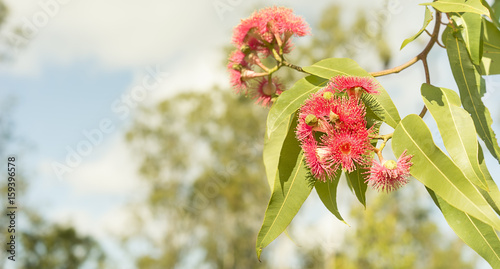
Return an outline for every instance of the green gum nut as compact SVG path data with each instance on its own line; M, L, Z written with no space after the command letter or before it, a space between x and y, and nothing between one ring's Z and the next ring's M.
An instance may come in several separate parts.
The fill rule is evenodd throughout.
M305 123L310 126L317 126L318 122L318 120L316 116L312 114L308 114L310 115L307 115L305 119Z
M333 97L333 93L331 92L324 92L322 96L323 96L324 99L329 100Z
M383 164L385 168L386 167L388 169L392 170L397 168L397 162L393 160L389 160L387 161Z

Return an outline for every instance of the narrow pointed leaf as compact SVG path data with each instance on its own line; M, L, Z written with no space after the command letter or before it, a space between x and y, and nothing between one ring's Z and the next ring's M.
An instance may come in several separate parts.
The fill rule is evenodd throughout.
M473 121L468 112L461 108L461 104L460 99L457 93L448 89L435 87L428 84L423 84L421 90L425 105L429 110L437 124L445 146L452 159L471 182L485 190L488 190L486 179L481 170L479 163L477 135L475 130Z
M500 28L500 1L494 1L494 3L490 6L486 0L481 0L481 3L487 8L490 13L490 17L495 26Z
M483 52L483 48L482 31L483 31L482 22L483 20L481 15L472 13L458 13L451 16L452 19L455 23L460 29L461 34L472 61L476 66L480 64Z
M435 119L445 146L452 159L462 171L469 181L482 189L477 188L478 190L497 214L500 212L499 208L500 194L497 187L488 171L484 162L484 158L478 142L473 122L469 114L460 107L461 103L458 94L451 90L443 88L439 88L426 84L422 84L422 94L425 104Z
M458 86L463 107L470 113L475 125L476 131L481 139L482 139L493 156L500 161L500 149L494 132L491 127L492 123L492 119L489 111L480 98L485 94L485 83L476 66L474 66L470 59L466 48L463 41L460 37L451 31L447 31L447 51L453 75Z
M493 19L493 21L499 22L500 20L500 1L498 0L496 0L492 6L491 9L494 11L495 15Z
M293 118L291 114L288 119L281 123L276 130L269 135L266 129L266 134L264 140L263 159L265 167L266 174L271 191L273 190L274 182L276 178L277 170L278 170L279 158L284 141L287 136L289 128Z
M313 93L326 86L328 80L315 76L308 76L301 79L294 84L291 88L280 94L275 103L270 110L267 119L267 135L270 136L276 131L282 122L288 119L290 115L297 111L306 99Z
M369 126L370 127L376 123L376 122L380 122L384 121L385 117L385 111L378 101L373 95L364 93L366 94L362 94L361 99L365 106L366 110L366 116Z
M465 12L474 13L482 15L490 16L489 10L484 6L482 4L480 0L438 0L431 3L424 3L420 5L429 5L442 12L448 13L455 12Z
M297 159L294 169L291 174L290 177L282 182L277 180L275 182L274 188L265 215L262 227L259 232L256 244L256 251L259 259L263 249L283 232L295 216L306 199L309 195L314 185L307 180L307 169L304 162L304 155L301 153Z
M279 158L278 170L276 175L277 179L274 180L279 182L282 188L288 178L290 178L293 172L296 168L296 163L298 158L301 151L300 143L296 138L295 131L297 124L297 116L293 116L291 124L286 137L283 143Z
M500 74L500 30L492 23L488 21L483 19L483 27L484 31L483 42L483 57L481 63L481 71L480 69L482 75L487 75Z
M460 210L484 222L500 231L500 220L498 216L475 186L469 182L462 172L453 161L434 144L430 130L421 118L418 115L412 114L403 119L395 130L392 140L392 146L394 154L398 157L405 150L414 157L412 159L413 164L410 173L418 180L441 197L448 203Z
M426 8L425 6L425 14L423 26L416 34L409 38L405 39L400 48L401 51L405 46L419 37L424 31L429 24L433 19L432 13L427 6Z
M440 209L449 225L461 239L481 256L494 268L500 268L500 239L494 229L489 225L452 206L440 197L435 195L430 189L429 192Z
M348 172L345 173L348 181L360 203L366 208L366 196L367 184L365 181L365 174L368 170L356 167L357 169L350 173Z
M337 217L341 221L347 224L341 215L338 209L336 196L338 184L340 180L340 177L342 173L340 169L336 172L336 176L330 180L328 180L325 182L318 180L315 185L315 188L321 200L327 209Z
M307 72L317 76L328 79L338 75L353 76L368 76L368 73L363 69L353 60L349 58L327 58L329 59L324 59L310 66L302 68Z
M498 215L500 215L500 191L488 170L484 159L483 151L480 145L478 145L478 149L479 161L481 170L486 179L488 186L489 191L487 196L482 195L486 197L489 203Z
M304 68L305 71L315 75L326 79L330 79L338 75L360 76L365 77L372 77L354 61L352 59L344 58L328 58L320 61L310 66ZM379 87L378 90L380 93L373 95L382 108L383 115L376 115L385 120L384 121L391 127L395 128L400 119L400 117L396 107L392 101L389 95L383 87Z

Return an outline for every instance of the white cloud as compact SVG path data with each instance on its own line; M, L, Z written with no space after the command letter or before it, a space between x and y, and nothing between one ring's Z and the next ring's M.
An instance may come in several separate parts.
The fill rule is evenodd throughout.
M9 1L12 11L9 24L10 29L15 26L20 27L29 38L27 51L20 52L30 54L28 50L36 50L37 57L50 57L50 61L58 61L64 63L89 58L96 58L107 66L114 67L137 66L160 62L172 57L189 52L205 51L220 43L226 29L222 28L217 16L209 1L197 1L194 5L191 1L127 0L110 0L106 1L92 0L87 1L69 0L67 4L60 4L55 0L41 0L40 3L53 3L49 8L44 8L36 1L27 2L23 1ZM36 63L44 59L31 59ZM44 15L48 20L44 21Z
M118 137L108 138L107 144L96 148L94 153L72 172L66 175L66 180L72 190L78 195L109 194L136 194L141 185L139 178L137 174L138 168L138 161L133 158L126 143L122 138L123 134L118 134Z

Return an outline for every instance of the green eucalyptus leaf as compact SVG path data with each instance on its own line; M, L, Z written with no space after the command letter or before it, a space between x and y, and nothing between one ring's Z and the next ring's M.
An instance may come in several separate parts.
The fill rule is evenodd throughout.
M425 104L435 119L447 150L453 160L462 171L469 181L482 189L476 188L487 201L492 208L499 214L500 197L500 193L485 164L483 155L477 140L477 135L475 131L474 124L468 112L461 108L461 103L458 94L451 90L443 88L439 88L426 84L422 84L422 94Z
M495 1L491 7L493 17L492 20L498 28L499 26L500 28L499 24L500 18L500 2L499 0L495 0ZM486 2L485 0L484 2Z
M491 6L493 7L491 7L495 14L493 21L499 22L500 20L500 2L499 0L495 0L494 4Z
M309 195L314 185L309 182L307 176L307 168L304 159L303 153L301 153L294 164L294 168L291 173L289 178L282 180L276 180L274 186L272 194L267 208L262 226L259 232L256 244L256 252L259 260L262 250L281 234L286 228L295 216L306 199Z
M500 219L478 189L468 180L460 169L441 149L434 144L430 130L421 118L418 115L412 114L404 118L395 130L392 140L393 153L397 156L401 155L406 149L408 154L413 155L412 161L413 163L410 173L418 180L441 197L448 203L460 210L484 222L500 231Z
M424 31L429 24L433 19L432 13L426 5L425 9L425 13L424 22L422 28L416 34L411 37L404 40L400 48L401 51L405 46L419 37Z
M263 158L266 174L271 191L273 190L274 182L277 177L278 166L280 154L286 137L292 123L293 116L289 115L288 119L284 121L280 124L276 130L269 135L267 131L264 139Z
M278 178L274 180L280 182L282 189L285 182L291 175L295 169L297 160L301 151L300 142L296 139L295 130L298 122L297 120L297 116L292 117L292 122L285 139L280 153L277 177Z
M447 47L447 37L450 31L451 32L454 30L450 27L446 27L443 31L442 35L441 36L441 40L444 46Z
M482 22L483 20L481 15L473 13L457 13L451 16L451 18L460 29L461 34L472 61L476 66L480 64L483 52L483 47L482 30L483 32Z
M493 5L491 7L486 0L481 0L482 5L486 7L488 10L490 14L492 21L496 27L500 27L500 21L499 17L500 13L500 1L495 1Z
M349 58L327 58L329 59L324 59L310 66L307 66L303 68L308 73L324 78L329 79L338 75L353 76L368 76L368 73L363 69L353 60Z
M492 119L489 111L480 98L486 93L484 78L483 80L476 66L471 61L464 43L461 39L459 35L455 34L451 31L447 31L447 52L452 72L460 92L460 96L463 107L470 113L475 125L476 131L481 139L482 139L493 156L500 161L500 149L494 132L491 127L492 123Z
M490 16L489 10L484 6L482 4L480 0L439 0L429 3L424 3L420 5L429 5L442 12L448 13L455 12L465 12L474 13L482 15Z
M346 177L351 187L359 201L366 209L366 196L367 184L365 180L366 175L364 174L369 170L361 168L359 168L356 164L356 168L357 169L352 172L346 172Z
M295 83L292 87L281 94L271 108L267 118L267 127L266 132L268 136L272 136L273 134L278 128L282 122L287 120L293 113L297 111L307 98L313 93L326 86L328 80L326 79L315 76L308 76L301 79Z
M370 77L374 79L370 74L360 67L354 60L346 58L329 58L320 61L310 66L304 68L305 71L312 74L329 80L330 79L338 75L355 76ZM395 128L400 120L400 117L396 107L392 101L389 95L383 87L379 87L378 90L380 93L373 95L384 113L377 116L385 121L391 127Z
M335 178L327 179L326 183L319 180L316 181L315 188L321 200L327 209L333 214L341 221L347 224L340 214L338 208L336 199L337 189L340 179L342 173L340 169L335 173Z
M499 216L500 214L500 191L488 170L484 159L483 151L480 145L478 143L478 154L480 166L482 172L486 179L488 186L489 191L487 195L483 195L488 201L489 203Z
M421 90L425 105L429 110L437 124L445 146L452 159L471 182L485 190L488 190L486 179L481 170L479 163L477 134L476 134L473 121L468 112L461 108L460 98L456 92L448 89L435 87L428 84L423 84Z
M483 19L483 27L484 31L483 44L483 55L481 63L481 75L487 75L500 74L500 30L492 23L488 21Z
M500 239L493 227L452 206L440 197L435 195L435 193L428 189L428 190L434 201L440 209L449 225L461 239L481 256L494 268L500 268Z
M363 95L362 93L361 99L365 106L366 110L366 116L368 123L369 123L367 127L369 127L373 126L376 122L380 121L380 122L384 121L385 117L385 111L378 101L374 96L374 95L364 93Z
M499 0L495 0L493 6L492 4L492 8L496 13L500 13L500 2ZM497 20L500 20L500 18L497 18Z

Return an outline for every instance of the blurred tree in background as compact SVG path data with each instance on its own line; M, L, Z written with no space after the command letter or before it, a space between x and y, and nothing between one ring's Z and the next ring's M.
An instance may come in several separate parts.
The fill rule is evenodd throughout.
M262 162L262 138L264 133L267 110L256 106L246 99L237 96L229 90L214 87L206 91L185 92L163 101L156 106L144 106L137 113L127 138L135 153L141 160L140 172L149 188L146 199L138 207L137 233L128 239L144 236L155 252L140 257L137 262L138 268L276 268L269 264L266 254L260 264L255 255L255 239L262 220L262 213L269 199L269 191ZM418 192L412 193L412 188L406 188L410 195L388 195L382 194L374 196L366 211L353 206L352 221L356 224L348 234L342 248L329 256L319 247L298 253L303 268L474 268L468 263L461 260L463 245L460 241L446 239L430 219L429 206L414 207L422 198ZM372 42L377 45L375 53L381 63L375 67L386 66L390 61L389 49L381 33L366 33L368 22L361 10L351 26L342 25L340 19L341 9L336 5L325 10L310 44L296 47L294 63L311 63L318 59L333 55L356 58L364 57L358 53L364 50L359 41ZM149 225L152 221L163 228L161 232ZM295 81L295 75L288 73L288 79ZM406 207L405 203L412 203L413 207ZM345 188L339 191L349 191Z
M346 269L367 268L378 269L389 268L402 269L406 268L439 269L453 268L470 269L475 268L474 264L479 256L470 250L454 235L450 238L443 234L431 218L432 205L427 203L426 194L415 184L409 184L404 189L388 194L381 193L373 195L364 211L360 206L351 206L349 222L354 230L348 232L344 240L342 249L329 253L319 247L308 250L305 263L307 268L341 268ZM462 256L465 252L471 255L472 260L467 260Z
M298 57L297 61L309 65L322 59L333 57L342 57L355 59L357 62L361 62L367 68L382 68L388 65L391 59L391 52L380 26L387 23L387 18L383 13L388 11L386 6L378 11L371 12L367 14L364 9L360 9L356 12L348 11L349 14L356 13L355 21L349 24L344 21L342 15L348 12L342 12L342 7L337 5L332 5L322 10L320 20L314 29L310 44L306 46L299 46L293 55Z
M141 173L151 186L145 206L152 211L154 218L164 218L168 231L164 235L154 234L161 250L159 257L145 256L138 261L139 268L172 268L176 266L189 264L194 268L202 265L210 265L214 268L267 268L266 263L260 264L254 256L255 229L260 225L260 212L265 209L268 200L265 177L262 172L264 168L261 161L261 138L263 134L266 114L265 110L251 104L248 99L237 97L229 91L215 88L208 92L184 93L162 102L156 107L143 109L128 137L133 147L142 158ZM187 262L194 257L199 258L194 265Z
M15 261L8 260L7 257L11 255L3 249L0 255L2 262L0 266L9 263L15 263L15 268L38 268L67 269L80 268L85 265L95 268L104 268L106 258L105 253L100 247L97 241L91 237L78 234L74 227L67 225L54 224L37 213L38 209L23 202L26 193L29 189L30 179L24 171L28 169L22 165L23 159L18 157L26 154L20 154L26 151L22 141L12 134L13 126L11 111L12 105L3 105L0 114L0 159L7 160L12 149L19 154L15 160L16 167L24 167L16 170L15 182L16 204L17 208L16 213L15 234L9 233L7 229L2 230L4 241L14 234L16 246ZM6 205L1 211L0 222L4 224L11 223ZM8 182L6 173L1 173L0 182ZM7 184L2 184L2 193L8 193Z
M39 216L33 213L26 212L31 227L21 232L20 241L22 248L22 259L18 262L22 268L45 268L58 269L81 268L85 265L94 268L105 268L105 254L93 237L79 235L73 227L49 223Z

